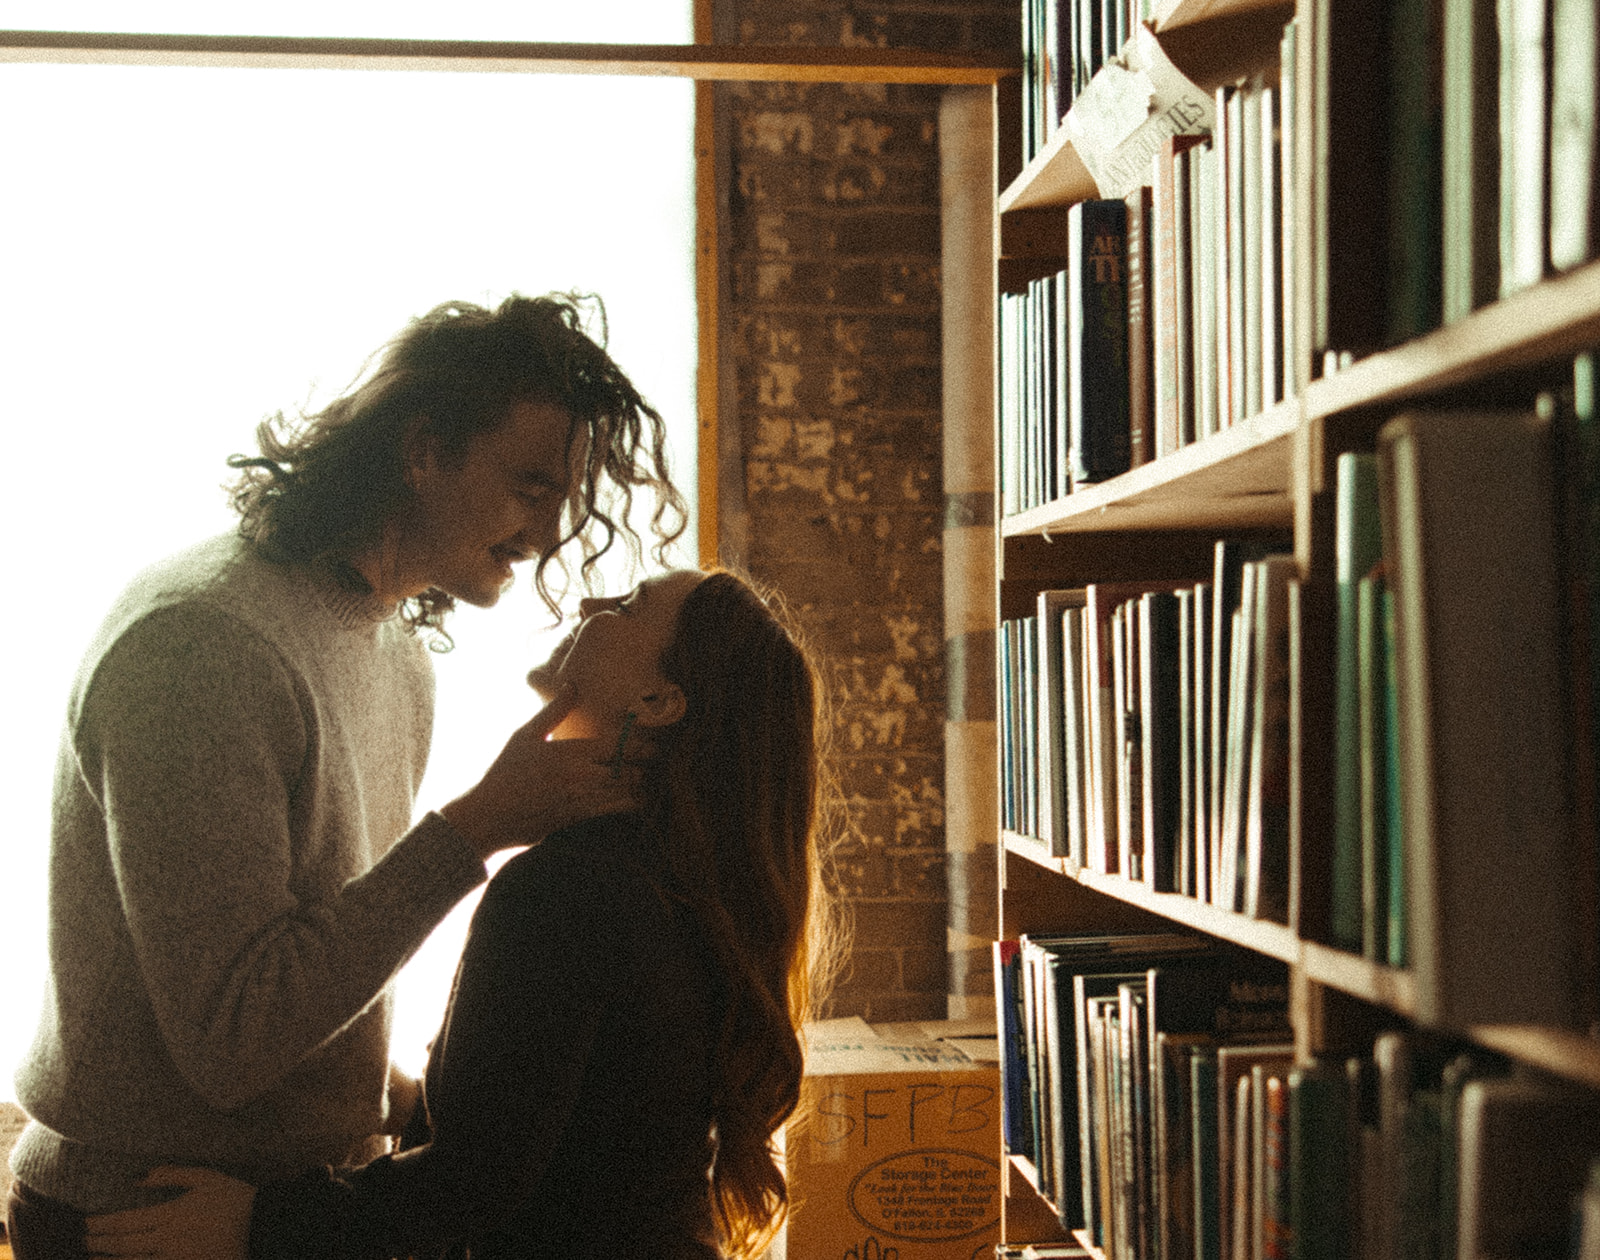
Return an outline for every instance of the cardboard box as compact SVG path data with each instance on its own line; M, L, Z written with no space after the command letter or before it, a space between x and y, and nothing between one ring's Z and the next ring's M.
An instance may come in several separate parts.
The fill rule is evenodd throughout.
M859 1019L829 1021L809 1026L807 1072L802 1085L803 1119L786 1135L787 1166L793 1209L787 1231L786 1260L992 1260L1000 1229L1001 1183L999 1159L1000 1088L992 1022L977 1030L970 1023L869 1026Z

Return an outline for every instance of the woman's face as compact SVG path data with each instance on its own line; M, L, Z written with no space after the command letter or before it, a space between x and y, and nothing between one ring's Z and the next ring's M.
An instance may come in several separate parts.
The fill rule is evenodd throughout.
M587 716L591 730L571 733L596 734L617 724L628 711L638 714L641 725L660 725L681 715L681 707L671 712L671 697L682 698L676 687L661 676L658 662L670 641L684 600L705 576L697 570L676 570L648 579L624 596L584 599L580 605L580 623L544 663L529 672L528 683L548 700L565 684L572 689L579 712Z

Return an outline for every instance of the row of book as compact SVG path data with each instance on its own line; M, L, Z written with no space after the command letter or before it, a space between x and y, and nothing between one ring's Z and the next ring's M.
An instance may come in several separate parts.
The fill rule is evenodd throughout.
M1503 1257L1571 1257L1600 1246L1595 1226L1594 1173L1600 1153L1600 1094L1514 1065L1480 1047L1403 1029L1378 1033L1368 1054L1329 1056L1301 1065L1276 1057L1252 1062L1231 1088L1218 1052L1217 1092L1234 1130L1232 1250L1215 1253L1238 1260L1410 1260L1496 1260ZM1209 1069L1195 1056L1190 1077L1200 1091L1210 1090Z
M1035 614L1002 624L1000 717L1003 825L1076 870L1116 874L1246 915L1294 924L1305 934L1413 973L1419 1019L1434 1026L1529 1022L1578 1027L1595 1017L1600 853L1597 834L1600 656L1591 646L1600 618L1600 427L1596 424L1593 355L1577 360L1570 385L1526 409L1412 410L1381 427L1374 451L1341 452L1334 461L1335 572L1302 578L1293 559L1246 540L1219 541L1210 580L1104 584L1039 592ZM1290 906L1291 869L1300 861L1300 896L1327 910Z
M1151 161L1148 182L1122 199L1085 201L1069 209L1065 268L1028 282L1022 291L1001 294L999 315L1002 496L1008 515L1063 497L1078 486L1105 480L1260 413L1296 390L1294 315L1293 87L1275 68L1216 90L1214 132L1169 136ZM1290 22L1282 44L1282 66L1295 66L1296 23Z
M1009 1152L1024 1159L1039 1191L1067 1229L1080 1229L1111 1258L1183 1254L1171 1236L1186 1226L1168 1209L1179 1199L1170 1181L1180 1151L1166 1146L1177 1101L1167 1078L1176 1045L1281 1042L1287 1034L1287 981L1284 965L1195 935L1176 934L1028 937L996 943L997 1004L1000 1012L1005 1136Z
M1288 923L1289 861L1290 610L1295 561L1254 540L1218 540L1210 580L1106 584L1040 592L1035 615L1003 622L1000 637L1002 813L1006 829L1035 839L1070 868L1120 874L1160 892L1178 892L1241 913Z
M1592 1017L1596 903L1595 653L1590 648L1600 585L1600 437L1595 430L1592 357L1583 356L1567 389L1549 392L1528 409L1413 411L1381 427L1374 451L1343 452L1335 463L1334 759L1329 931L1333 944L1417 973L1419 1017L1449 1026L1498 1021L1581 1025Z
M1155 0L1024 0L1022 7L1022 154L1024 165L1048 144L1072 103L1106 62L1117 56L1138 25L1154 17Z
M1067 1228L1110 1260L1444 1260L1593 1254L1600 1241L1600 1094L1519 1069L1471 1043L1405 1029L1380 1032L1367 1053L1298 1062L1286 1023L1285 984L1267 963L1192 936L1030 937L996 944L1007 1147Z
M1301 58L1298 22L1288 21L1277 61L1215 92L1215 125L1208 133L1173 136L1151 163L1148 185L1127 195L1120 210L1089 202L1060 272L1030 283L1054 296L1019 292L1002 295L1002 489L1008 515L1060 498L1077 485L1103 480L1262 411L1295 391L1304 372L1410 339L1593 258L1600 249L1600 7L1595 0L1450 0L1438 6L1391 6L1375 0L1334 3L1313 57ZM1023 22L1039 49L1072 43L1086 29L1104 61L1104 32L1125 33L1127 3L1038 0ZM1296 256L1309 251L1309 328L1299 328ZM1050 61L1041 53L1030 99L1049 101ZM1310 179L1309 221L1296 214L1297 183ZM1092 377L1086 394L1074 384L1073 362ZM1095 59L1071 59L1076 74Z

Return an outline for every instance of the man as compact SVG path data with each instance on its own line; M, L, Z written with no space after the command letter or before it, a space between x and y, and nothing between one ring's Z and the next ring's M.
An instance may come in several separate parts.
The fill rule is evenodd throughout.
M87 652L72 690L54 784L49 984L35 1043L17 1075L18 1097L33 1120L14 1152L10 1235L19 1260L82 1254L82 1214L157 1201L139 1182L156 1163L200 1163L253 1180L358 1157L371 1135L405 1123L414 1086L388 1069L389 981L449 909L484 878L488 855L628 804L632 785L605 764L615 750L544 739L568 708L559 699L514 736L476 786L411 828L412 799L427 759L433 678L419 633L439 635L454 601L494 605L520 562L535 560L535 585L554 608L545 572L575 550L582 577L621 532L635 490L653 493L659 547L683 532L683 502L666 474L663 425L564 298L510 298L496 310L451 303L416 321L386 349L370 379L301 425L263 424L260 457L233 457L241 528L146 571L117 601Z

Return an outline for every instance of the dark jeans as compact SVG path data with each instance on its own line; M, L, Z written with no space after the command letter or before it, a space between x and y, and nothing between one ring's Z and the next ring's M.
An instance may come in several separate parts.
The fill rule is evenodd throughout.
M19 1182L14 1182L7 1206L8 1240L16 1260L87 1260L84 1228L85 1214L65 1204L36 1192Z

